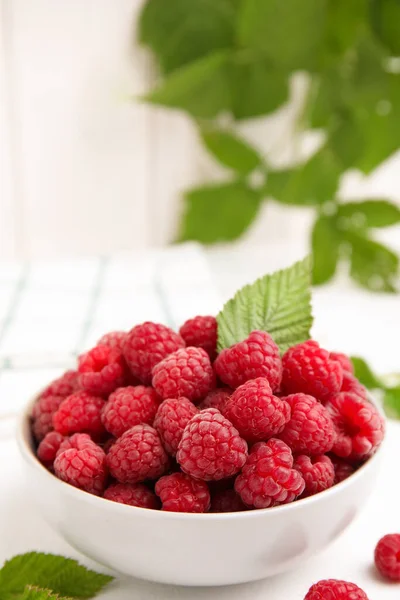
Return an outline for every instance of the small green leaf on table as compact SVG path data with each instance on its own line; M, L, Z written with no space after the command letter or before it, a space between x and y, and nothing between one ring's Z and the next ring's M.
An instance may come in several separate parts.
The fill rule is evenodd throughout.
M400 208L396 205L386 200L371 200L373 199L360 202L348 202L344 204L340 204L338 208L337 216L350 220L350 225L361 228L381 228L394 225L400 222Z
M336 227L336 219L325 216L320 216L315 223L312 232L312 245L313 263L312 280L314 285L320 285L326 283L334 276L339 258L340 238L339 233Z
M209 152L221 163L225 166L238 172L243 175L247 175L262 164L262 159L258 152L245 141L240 138L233 133L213 128L208 128L201 131L202 140Z
M383 386L382 382L379 379L373 372L369 365L363 358L356 356L352 356L351 360L353 364L356 378L367 388L372 390L375 389L381 389Z
M303 260L294 264L290 267L265 276L239 290L232 299L227 302L217 317L218 327L218 347L219 351L245 339L254 330L263 330L269 332L282 352L294 345L310 338L310 330L312 323L311 298L311 259L308 257Z
M230 183L210 185L190 190L184 195L185 210L182 220L179 241L194 240L209 244L221 241L227 241L236 239L244 232L255 219L261 204L261 195L241 181L228 182Z

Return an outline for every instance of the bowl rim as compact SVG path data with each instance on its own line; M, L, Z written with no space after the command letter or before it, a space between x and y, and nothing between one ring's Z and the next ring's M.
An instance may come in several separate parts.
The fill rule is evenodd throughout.
M299 508L311 506L322 499L328 498L353 485L373 465L380 460L383 450L386 445L386 433L380 445L374 454L352 474L348 478L317 494L288 503L273 507L244 511L217 513L190 513L156 510L128 505L112 501L100 496L94 495L73 486L59 479L44 466L38 459L33 450L31 443L30 417L31 409L39 394L36 394L18 414L16 437L18 448L24 460L32 467L39 470L44 476L48 478L49 484L58 486L66 493L96 506L100 503L104 509L106 503L115 510L123 513L132 514L132 509L147 518L182 520L222 520L253 519L266 514L273 515L279 513L289 512ZM386 419L381 407L369 392L368 397L384 419L386 432Z

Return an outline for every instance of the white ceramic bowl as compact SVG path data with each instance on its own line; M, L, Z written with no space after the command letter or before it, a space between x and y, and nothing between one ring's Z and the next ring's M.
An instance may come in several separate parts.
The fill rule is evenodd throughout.
M345 530L362 508L374 486L382 453L382 448L350 478L322 493L284 506L246 512L218 514L188 514L156 511L118 504L86 493L59 480L42 466L34 455L29 423L30 405L18 423L18 444L24 460L26 480L30 495L44 518L69 544L92 559L123 574L161 583L192 586L205 586L235 584L264 578L296 567L308 558L324 549Z

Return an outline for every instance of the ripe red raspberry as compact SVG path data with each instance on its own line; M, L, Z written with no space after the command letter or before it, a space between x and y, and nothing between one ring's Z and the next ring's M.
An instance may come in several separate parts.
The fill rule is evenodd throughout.
M302 393L296 393L283 398L289 403L291 410L291 417L285 428L279 437L287 444L288 444L294 453L303 453L309 455L316 455L323 454L331 450L335 441L335 429L331 418L326 408L313 397Z
M108 500L132 506L150 509L158 510L160 506L157 496L148 488L144 485L139 483L137 484L127 484L117 483L109 486L105 491L103 497Z
M219 410L223 415L227 401L230 397L233 391L228 388L216 388L209 393L200 404L199 407L201 410L209 408L215 408Z
M109 433L118 438L126 431L135 425L146 423L152 425L159 405L160 400L152 387L140 386L130 386L119 388L112 393L102 410L101 418L104 426Z
M234 489L228 489L215 492L212 497L211 503L211 507L210 512L217 513L236 512L248 510L248 509L243 503L238 495Z
M305 483L301 475L293 468L293 458L291 450L282 440L272 438L267 442L259 442L252 447L245 465L235 481L235 490L241 498L245 505L257 508L266 508L291 502L304 491Z
M354 466L347 462L331 454L331 460L334 466L335 471L335 475L334 484L335 485L346 479L355 472Z
M330 352L329 357L332 360L334 360L338 362L342 367L343 371L352 374L354 374L354 367L352 362L350 358L346 355L342 353L336 352Z
M367 594L353 583L332 579L330 580L323 580L313 585L305 596L304 600L368 600Z
M234 345L229 348L222 350L215 362L215 367L218 377L227 385L232 388L236 388L251 379L262 377L267 378L273 392L279 389L282 376L282 364L278 347L270 335L267 332L255 330L245 340Z
M58 409L60 405L64 400L64 396L45 395L47 396L41 396L35 403L32 410L32 420L33 418L32 429L36 440L40 441L45 437L47 433L53 430L53 416Z
M101 396L107 396L117 388L124 385L126 377L126 365L122 353L118 350L105 345L93 347L93 349L78 358L78 370L80 374L80 384L83 389L89 393Z
M187 320L182 326L179 331L187 346L198 347L203 348L209 355L211 360L214 360L216 355L217 335L217 322L214 316L197 316L197 317Z
M156 365L153 370L153 386L159 395L164 399L173 398L185 397L194 402L196 402L205 397L215 387L215 375L208 354L202 348L188 347L176 351L168 356Z
M59 396L66 397L70 395L79 389L78 378L79 380L79 375L77 371L73 370L68 370L60 377L55 380L49 384L41 394L41 397L50 396Z
M365 459L372 455L384 438L384 421L378 411L370 402L366 401L351 393L345 392L334 395L327 403L326 407L331 417L335 427L336 437L332 450L333 453L342 458L347 458L352 461Z
M311 457L304 455L300 455L295 458L293 466L302 476L305 482L305 489L302 496L305 497L313 495L323 491L333 486L335 477L335 471L334 466L331 460L328 456L322 455Z
M163 447L159 436L156 430L152 427L146 424L141 424L133 427L127 431L119 438L115 442L110 449L107 455L107 462L111 475L121 483L135 483L143 481L147 479L155 479L164 474L167 469L169 461L168 456Z
M248 381L237 388L225 405L225 410L224 414L229 421L236 427L242 437L248 442L264 441L282 432L286 424L290 421L291 411L289 404L283 399L277 397L272 394L271 388L266 378L260 377L256 379Z
M193 417L186 427L178 447L177 460L184 472L198 479L207 480L217 480L230 477L237 473L246 462L247 454L247 443L242 439L234 426L216 409L206 409Z
M186 398L181 398L177 399L170 399L164 400L158 409L154 422L154 426L159 434L165 449L170 455L175 456L185 428L188 423L198 412L198 410L193 403Z
M89 433L95 439L101 439L105 432L101 419L101 412L106 402L101 398L91 395L85 391L81 391L71 395L62 401L58 409L53 416L53 425L55 430L64 435L69 435L73 433Z
M111 348L114 348L122 352L123 346L125 342L126 338L126 332L120 331L112 331L102 336L96 345L99 346L105 345Z
M168 327L150 322L146 322L135 327L128 333L124 344L123 351L126 361L133 375L137 377L145 384L151 383L153 367L168 355L185 346L183 338Z
M73 448L79 450L84 450L87 446L92 447L93 443L94 443L90 435L83 433L77 433L65 438L61 443L57 451L56 456L58 456L65 451Z
M366 388L350 373L344 371L343 376L343 380L341 388L341 392L350 392L355 394L361 398L367 401L368 395Z
M107 476L107 471L104 451L93 442L87 440L79 448L75 447L58 452L54 462L54 470L57 477L62 480L76 487L93 494L97 495L101 495L104 489Z
M41 463L48 467L52 467L54 461L61 444L64 440L64 436L57 432L53 431L46 434L46 435L40 443L37 450L37 456Z
M163 477L158 480L155 487L156 494L160 497L162 504L162 510L167 511L193 513L200 513L207 512L210 506L210 493L207 484L203 481L199 481L183 473L178 472Z
M375 549L375 565L382 576L390 580L400 582L400 534L389 534L381 538Z
M283 355L282 362L283 366L282 389L284 393L289 394L300 392L313 396L319 400L323 401L331 395L339 392L342 384L343 376L343 370L341 364L336 360L331 360L327 351L319 347L317 342L310 340L292 347Z

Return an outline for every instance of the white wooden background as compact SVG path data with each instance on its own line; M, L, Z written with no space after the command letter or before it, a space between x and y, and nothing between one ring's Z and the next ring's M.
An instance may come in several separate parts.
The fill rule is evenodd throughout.
M180 191L189 185L209 177L220 178L227 175L204 156L189 119L178 113L151 108L131 99L147 90L154 82L154 74L149 56L135 44L135 23L143 0L0 0L0 259L103 253L165 244L173 238L180 210ZM308 211L291 209L289 217L284 208L270 204L265 207L259 220L245 238L257 241L291 239L296 235L303 236L310 218ZM285 140L283 157L289 153L291 124L296 113L296 103L290 103L277 117L253 121L242 127L242 132L265 152L275 153L276 144ZM367 181L355 175L344 184L346 195L388 196L400 198L400 162L393 160Z

